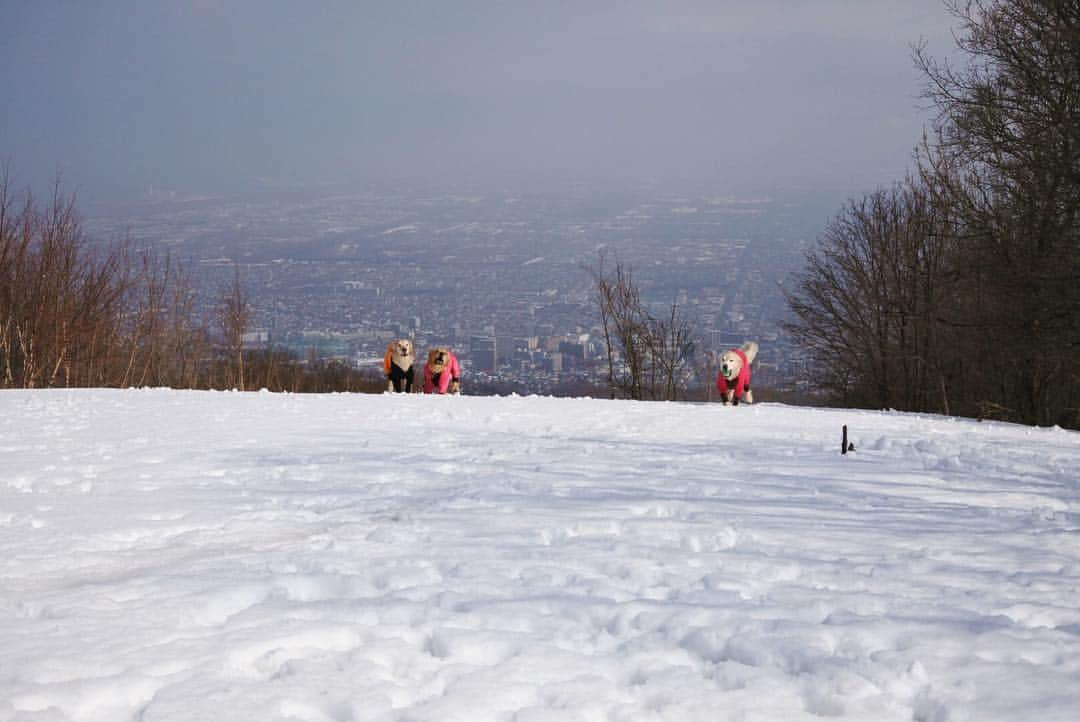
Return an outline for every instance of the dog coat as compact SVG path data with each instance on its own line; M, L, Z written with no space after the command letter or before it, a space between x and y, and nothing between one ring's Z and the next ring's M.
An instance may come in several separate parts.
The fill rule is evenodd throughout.
M424 372L424 393L431 393L446 394L450 388L451 382L459 379L461 374L459 362L453 353L448 352L448 358L444 369L438 373L434 373L430 365L425 363Z
M741 366L740 371L734 383L734 399L742 399L746 390L749 386L751 375L750 368L750 364L747 360L746 354L740 349L733 349L734 353L740 358ZM717 376L716 387L721 394L727 394L730 388L728 381L720 371Z

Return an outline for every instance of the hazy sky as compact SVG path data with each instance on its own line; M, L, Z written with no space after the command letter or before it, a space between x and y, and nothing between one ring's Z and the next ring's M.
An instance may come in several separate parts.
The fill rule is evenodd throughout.
M265 182L322 182L416 177L440 180L650 179L736 186L791 182L851 185L852 192L902 176L927 116L920 106L921 79L911 60L911 44L924 37L938 57L951 53L950 18L937 0L73 0L0 0L0 152L23 185L61 173L84 197L172 188L186 191L244 189Z

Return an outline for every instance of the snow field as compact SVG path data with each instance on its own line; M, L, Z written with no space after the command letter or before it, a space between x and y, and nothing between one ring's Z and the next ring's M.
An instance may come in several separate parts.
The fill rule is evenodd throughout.
M677 721L913 720L918 722L1075 721L1080 704L1080 433L923 416L758 405L748 407L558 399L77 390L0 392L0 721L263 720L428 722ZM838 440L846 423L858 450L842 458Z

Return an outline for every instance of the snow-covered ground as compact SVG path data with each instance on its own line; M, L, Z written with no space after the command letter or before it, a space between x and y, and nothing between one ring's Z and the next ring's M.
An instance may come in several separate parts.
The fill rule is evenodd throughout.
M1076 722L1080 717L1080 433L923 416L758 405L753 407L553 399L81 390L0 392L0 721L243 720L450 722L796 721L825 717L872 722ZM849 425L856 453L840 456L841 425Z

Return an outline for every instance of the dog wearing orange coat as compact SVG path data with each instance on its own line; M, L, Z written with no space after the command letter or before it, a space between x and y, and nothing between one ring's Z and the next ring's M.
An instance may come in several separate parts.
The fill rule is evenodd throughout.
M414 367L415 357L413 344L410 339L403 338L393 341L388 345L384 359L384 374L388 381L388 391L410 393L413 387L414 379Z

